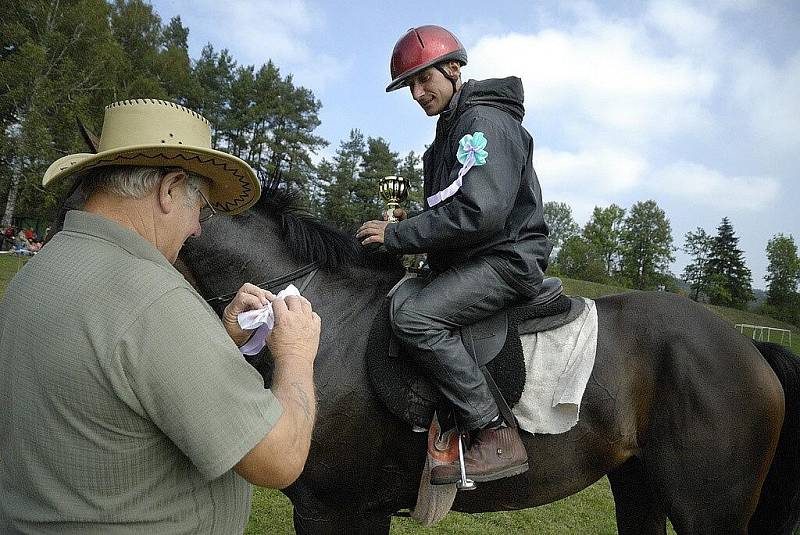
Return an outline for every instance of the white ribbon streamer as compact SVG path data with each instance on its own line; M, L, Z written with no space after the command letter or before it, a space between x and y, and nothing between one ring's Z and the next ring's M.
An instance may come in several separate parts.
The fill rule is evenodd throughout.
M459 171L457 179L447 187L444 189L427 198L427 203L429 207L433 207L454 195L459 191L463 184L463 176L474 166L475 162L474 152L470 151L465 162Z

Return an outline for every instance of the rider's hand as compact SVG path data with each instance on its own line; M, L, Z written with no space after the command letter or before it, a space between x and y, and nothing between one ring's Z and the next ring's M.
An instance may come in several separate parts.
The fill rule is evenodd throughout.
M356 237L362 240L361 244L366 246L373 243L382 244L384 243L384 235L386 227L389 223L386 221L371 220L364 223L357 232Z
M401 208L395 208L393 211L393 216L396 220L401 221L406 220L407 218L407 213L405 209ZM383 217L385 221L387 219L387 215L385 213Z
M320 317L313 311L309 301L303 297L295 296L288 296L283 300L271 299L274 315L274 328L266 340L274 360L278 363L285 359L300 359L312 366L317 354L319 342L321 323Z
M251 336L253 331L240 329L237 318L239 313L262 308L276 297L272 293L249 283L245 283L238 291L236 295L231 302L225 307L222 318L223 324L226 330L237 346L241 347Z

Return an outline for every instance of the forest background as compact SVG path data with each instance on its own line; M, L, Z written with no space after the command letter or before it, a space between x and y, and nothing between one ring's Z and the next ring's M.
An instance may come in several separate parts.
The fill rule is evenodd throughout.
M295 192L310 212L341 228L351 229L362 221L379 217L382 209L376 186L382 176L400 174L412 184L408 208L412 213L421 209L422 172L419 154L394 152L388 139L372 136L354 127L346 139L339 140L332 157L319 159L318 153L332 142L317 135L322 104L312 91L295 83L291 73L283 73L272 60L259 66L239 64L229 51L207 44L196 59L189 57L188 29L178 16L164 22L150 4L137 0L92 0L70 1L4 1L0 23L0 127L0 206L3 226L32 227L42 234L69 185L44 190L39 183L46 167L61 155L87 151L76 125L76 116L97 132L101 127L104 106L115 100L157 98L177 102L201 113L213 123L212 146L248 161L266 182L280 181L278 186ZM766 292L754 291L752 278L729 217L724 217L716 229L698 228L675 241L668 216L651 198L625 206L596 207L583 228L576 224L569 205L555 200L545 203L546 217L555 247L549 272L578 279L638 289L656 289L683 293L693 299L740 309L752 309L800 326L800 262L794 237L780 233L765 239L764 254L769 262L765 278ZM679 249L691 259L681 274L670 273L669 267Z

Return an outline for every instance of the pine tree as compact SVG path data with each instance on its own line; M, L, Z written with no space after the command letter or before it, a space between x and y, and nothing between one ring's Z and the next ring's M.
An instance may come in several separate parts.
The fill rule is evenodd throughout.
M372 219L380 219L385 211L385 207L379 193L379 182L383 177L397 174L400 162L398 153L391 151L388 142L382 138L371 138L367 139L367 149L362 160L360 172L354 190L357 205L356 210L358 219L352 223L357 224Z
M742 252L738 247L739 238L735 236L733 228L729 220L725 217L718 228L718 233L711 241L711 250L707 264L708 283L706 292L712 304L742 309L753 299L751 271L746 267Z
M333 175L325 180L329 183L324 194L325 201L323 210L324 218L341 228L352 227L359 219L354 209L355 203L355 183L358 177L358 173L366 151L364 136L358 129L352 129L348 140L341 141L332 165Z
M404 177L407 182L409 190L405 206L400 207L406 209L409 214L417 213L423 210L423 196L424 192L422 166L420 157L411 150L402 161L398 170L400 176Z
M623 281L638 289L653 289L667 282L669 262L674 261L671 231L671 226L664 211L658 207L654 200L639 202L633 205L624 221L620 237L621 247L621 274Z
M236 77L237 63L226 49L216 52L211 44L207 44L202 50L192 69L192 89L187 98L186 105L206 118L212 125L212 148L219 150L227 150L229 128L227 124L231 98L231 88Z

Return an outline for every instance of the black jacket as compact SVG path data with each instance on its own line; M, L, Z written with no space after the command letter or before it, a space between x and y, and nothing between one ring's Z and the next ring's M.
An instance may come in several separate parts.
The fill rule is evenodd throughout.
M435 271L443 271L470 258L481 257L488 261L511 286L526 295L535 295L542 280L552 246L548 239L548 229L544 221L540 186L532 164L533 139L521 124L524 113L522 84L519 78L511 77L503 79L470 80L464 84L449 107L438 120L435 140L423 156L424 176L425 212L386 228L384 246L392 253L428 253L428 262ZM488 142L485 149L488 153L486 164L472 167L464 176L462 185L455 194L432 207L428 206L428 197L445 189L455 181L462 166L456 158L459 142L466 135L482 131Z

